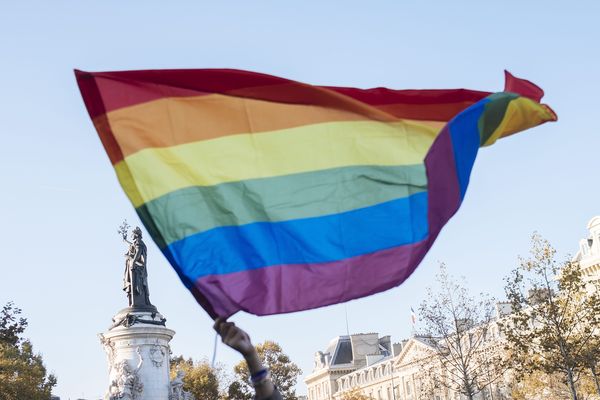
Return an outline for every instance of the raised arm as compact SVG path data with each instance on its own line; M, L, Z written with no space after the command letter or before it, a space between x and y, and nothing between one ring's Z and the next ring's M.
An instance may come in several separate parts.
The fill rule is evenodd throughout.
M127 243L128 245L132 245L132 241L131 243L128 239L127 241L127 233L125 232L126 233L122 233L122 237L123 241Z
M232 322L227 322L225 319L219 318L215 321L214 328L222 338L222 342L240 353L244 358L248 366L251 377L251 384L254 386L257 400L282 400L281 394L276 389L271 379L269 371L262 363L255 348L252 344L249 335Z

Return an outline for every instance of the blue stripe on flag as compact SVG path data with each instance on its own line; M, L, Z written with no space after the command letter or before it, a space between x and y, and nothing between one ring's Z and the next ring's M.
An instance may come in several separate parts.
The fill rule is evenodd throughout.
M164 253L174 266L178 266L182 274L193 281L205 275L231 273L274 265L330 262L420 241L426 238L428 231L427 205L428 199L426 192L420 192L407 197L348 212L326 216L270 223L262 222L239 226L221 227L193 235L173 243L164 249Z

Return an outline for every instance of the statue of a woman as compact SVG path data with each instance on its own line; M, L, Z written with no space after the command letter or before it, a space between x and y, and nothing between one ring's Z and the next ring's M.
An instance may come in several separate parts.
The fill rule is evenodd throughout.
M140 228L136 227L132 232L132 242L128 241L125 233L123 233L123 240L129 245L128 250L125 255L126 259L123 289L127 294L130 307L139 306L151 306L148 287L147 278L146 260L147 252L146 246L142 240L142 233Z

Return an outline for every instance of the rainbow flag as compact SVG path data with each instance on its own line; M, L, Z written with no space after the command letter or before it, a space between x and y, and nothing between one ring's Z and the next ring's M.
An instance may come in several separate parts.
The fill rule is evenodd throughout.
M76 71L77 81L87 108L119 180L144 225L188 289L211 316L228 316L240 310L260 315L292 312L338 303L379 292L399 285L414 271L449 218L457 211L464 197L478 149L508 135L556 119L554 111L539 102L544 92L535 85L507 74L505 92L495 93L467 90L414 90L366 89L314 86L264 74L235 70L150 70L95 73Z

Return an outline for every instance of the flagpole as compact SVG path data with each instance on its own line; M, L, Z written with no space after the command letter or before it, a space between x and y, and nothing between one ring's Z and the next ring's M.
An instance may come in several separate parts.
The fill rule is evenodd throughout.
M347 335L348 337L350 336L349 331L348 316L347 307L347 303L344 304L345 312L345 319Z

